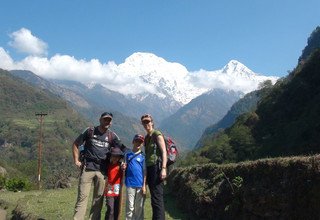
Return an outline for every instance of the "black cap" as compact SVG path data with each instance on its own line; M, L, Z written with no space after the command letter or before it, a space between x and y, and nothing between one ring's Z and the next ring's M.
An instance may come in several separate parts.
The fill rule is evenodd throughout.
M102 113L100 118L106 118L107 117L112 119L113 118L113 114L109 112L105 112L103 113Z

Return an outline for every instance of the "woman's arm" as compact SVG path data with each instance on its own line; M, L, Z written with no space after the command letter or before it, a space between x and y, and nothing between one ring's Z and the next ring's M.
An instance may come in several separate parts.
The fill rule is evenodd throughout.
M167 174L166 173L167 156L166 148L165 146L165 142L163 136L164 135L158 135L157 138L158 147L159 147L161 154L162 161L161 168L161 173L160 177L163 181L165 179Z

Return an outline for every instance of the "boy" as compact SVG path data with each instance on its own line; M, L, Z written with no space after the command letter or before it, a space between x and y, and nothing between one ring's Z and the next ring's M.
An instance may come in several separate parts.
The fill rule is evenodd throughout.
M120 196L119 198L121 183L122 173L123 173L120 167L121 163L119 162L123 155L122 151L118 148L111 148L111 152L110 163L108 166L107 171L107 176L108 180L106 183L105 192L107 209L105 217L105 220L116 220L118 219L119 211L119 206Z
M127 200L126 201L126 220L144 220L144 214L143 210L145 198L146 190L146 177L145 160L145 156L142 152L141 149L143 145L144 141L144 137L138 134L134 136L132 143L133 143L133 147L132 151L126 154L125 158L125 162L122 166L123 170L126 169L125 173L126 195Z

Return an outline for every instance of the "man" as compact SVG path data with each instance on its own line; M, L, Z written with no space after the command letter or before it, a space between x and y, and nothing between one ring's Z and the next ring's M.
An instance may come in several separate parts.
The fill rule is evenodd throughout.
M75 206L74 219L77 220L84 219L86 211L88 199L92 182L94 186L92 205L90 211L89 219L100 220L101 216L101 210L103 203L103 196L105 184L105 176L109 159L106 157L110 151L111 147L119 147L123 152L126 148L120 141L117 135L112 131L110 129L113 117L112 113L106 112L101 114L100 121L100 125L95 127L89 127L75 139L73 146L73 157L74 163L81 171L81 173L79 181L77 201ZM79 146L83 144L84 148L81 158L79 156Z

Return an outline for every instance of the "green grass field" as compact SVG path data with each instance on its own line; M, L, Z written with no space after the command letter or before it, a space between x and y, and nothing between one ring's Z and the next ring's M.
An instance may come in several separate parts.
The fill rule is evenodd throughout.
M77 189L75 184L73 187L67 189L45 190L38 190L23 192L0 192L0 206L6 209L7 213L7 218L11 218L11 212L16 208L17 204L23 212L27 214L30 213L40 218L48 220L56 220L60 219L67 220L72 219L75 202L77 195ZM188 219L186 214L185 215L179 210L175 204L175 200L166 194L165 196L166 218L167 220L174 219ZM152 213L150 201L150 197L148 194L145 204L145 219L151 219ZM124 217L125 206L123 206L122 219L126 219ZM105 209L104 205L102 212L102 216L104 217Z

